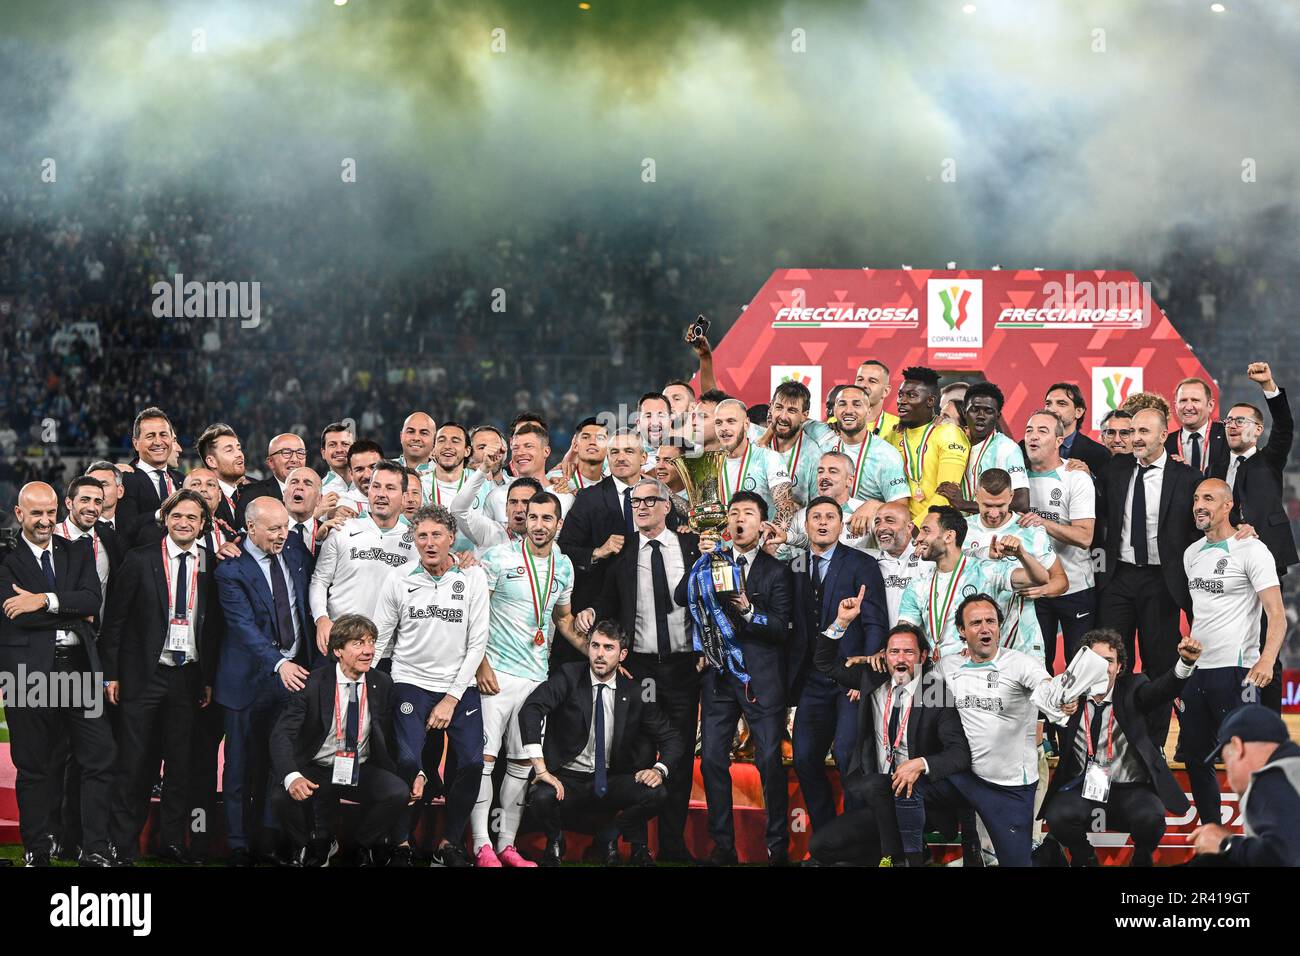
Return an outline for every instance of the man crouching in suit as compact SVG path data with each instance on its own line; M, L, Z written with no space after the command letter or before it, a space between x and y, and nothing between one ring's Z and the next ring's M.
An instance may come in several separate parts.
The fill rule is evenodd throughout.
M640 684L618 672L628 652L628 638L617 623L607 620L594 625L588 637L588 661L563 665L529 695L519 714L522 739L537 775L529 804L546 832L547 846L542 865L559 866L564 855L562 825L602 812L614 814L612 823L596 833L603 863L616 866L619 861L618 840L619 833L632 840L645 833L646 822L658 815L667 797L667 768L679 760L685 743L655 702L643 700ZM633 843L631 860L634 865L651 866L655 863L644 843ZM547 724L544 743L542 737L543 720Z
M328 647L336 665L315 668L302 690L292 693L277 721L270 741L274 780L284 786L273 789L272 802L295 851L293 866L326 866L336 847L330 836L331 817L341 796L360 804L360 815L355 832L359 866L372 866L386 854L386 845L404 826L404 813L409 797L408 789L396 772L395 739L393 728L395 692L390 676L372 668L377 638L376 625L363 615L346 614L335 620Z

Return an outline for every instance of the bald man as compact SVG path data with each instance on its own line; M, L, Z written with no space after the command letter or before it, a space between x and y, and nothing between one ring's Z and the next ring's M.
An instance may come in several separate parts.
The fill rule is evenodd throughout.
M415 411L405 419L399 436L403 454L396 459L397 463L413 469L419 474L424 492L422 499L427 499L430 495L434 467L431 460L437 431L435 420L425 412Z
M108 834L112 770L117 750L104 712L103 677L92 620L101 611L101 586L90 549L53 535L59 504L54 488L44 482L31 482L20 490L14 513L22 533L16 546L0 563L0 691L4 693L13 762L17 771L16 788L25 863L30 866L49 866L52 850L51 798L60 784L50 778L52 752L70 749L81 769L82 865L104 867L114 865ZM36 697L33 681L39 679L46 692Z
M269 474L259 481L246 484L240 487L236 507L236 528L244 528L246 521L246 510L253 500L265 496L284 502L284 491L289 472L307 464L307 454L304 439L292 433L281 433L270 440L265 461Z
M1098 598L1098 626L1116 630L1124 641L1129 662L1138 660L1134 648L1140 648L1141 670L1158 676L1175 667L1180 636L1180 610L1192 617L1193 611L1182 555L1201 536L1192 517L1192 502L1199 474L1191 467L1170 457L1164 446L1168 422L1157 409L1142 409L1133 415L1132 455L1116 455L1099 478L1099 515L1106 528L1105 563L1106 579ZM1171 711L1166 707L1150 712L1149 729L1157 750L1164 751Z
M877 560L885 583L889 625L897 624L902 594L913 579L932 575L935 565L921 560L914 547L913 540L916 527L911 518L910 503L905 500L884 503L875 513L872 527L877 547L867 552Z
M289 532L290 514L281 502L264 496L249 502L246 513L247 532L240 556L219 563L216 574L218 592L227 627L218 665L212 698L224 708L226 740L223 785L231 866L251 866L253 837L245 804L267 781L270 729L291 692L302 690L314 659L314 632L308 610L308 577L302 551L285 547ZM267 829L261 849L264 857L275 854L278 834L269 799L264 801L263 823Z

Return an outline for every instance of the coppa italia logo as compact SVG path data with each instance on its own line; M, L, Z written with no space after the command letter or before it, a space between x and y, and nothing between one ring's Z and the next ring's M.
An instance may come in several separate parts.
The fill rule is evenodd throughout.
M821 387L821 366L775 366L771 367L771 378L769 395L773 394L778 386L784 382L799 382L809 389L811 396L810 415L815 418L820 418L822 406Z
M1093 429L1100 428L1101 420L1107 413L1116 409L1133 393L1142 391L1143 371L1142 367L1095 367L1092 371L1092 395Z
M932 279L927 282L927 339L929 348L945 348L958 347L975 348L982 347L983 329L982 280Z

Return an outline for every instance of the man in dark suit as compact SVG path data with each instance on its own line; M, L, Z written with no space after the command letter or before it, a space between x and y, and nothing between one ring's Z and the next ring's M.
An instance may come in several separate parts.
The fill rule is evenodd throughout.
M132 440L137 456L130 470L122 475L123 489L116 511L116 529L123 535L126 546L131 547L137 543L135 539L140 528L152 522L162 502L181 486L183 475L168 464L172 454L175 434L169 419L162 409L150 406L140 411L133 422Z
M1232 456L1224 477L1232 491L1234 508L1230 517L1234 525L1246 523L1253 527L1274 558L1279 579L1285 575L1290 567L1300 562L1285 503L1283 472L1289 459L1294 437L1294 421L1285 390L1277 387L1267 363L1257 361L1248 367L1247 373L1262 389L1273 422L1265 447L1259 446L1264 424L1262 410L1248 403L1233 404L1225 421L1227 444ZM1281 713L1282 667L1280 658L1275 662L1272 681L1260 691L1260 703ZM1266 613L1261 628L1261 644L1267 632Z
M326 537L345 519L340 516L325 522L316 513L321 494L321 480L314 470L304 465L291 470L287 477L284 492L284 503L289 514L289 528L286 546L302 557L310 579L315 568L317 556Z
M603 863L616 866L619 862L618 839L620 832L632 845L632 865L655 865L645 842L646 823L660 813L668 796L669 765L680 765L685 743L653 700L646 700L639 682L621 677L618 669L628 654L628 636L616 622L605 620L592 628L588 636L588 664L573 663L559 669L529 695L518 717L525 749L537 774L530 805L546 832L547 844L543 865L559 866L563 857L562 827L595 814L613 814L613 824L596 831Z
M1065 429L1064 439L1060 449L1061 458L1082 460L1088 467L1094 477L1100 479L1112 457L1105 447L1082 432L1081 427L1086 415L1086 403L1077 384L1064 382L1051 385L1045 396L1044 406L1061 421Z
M1098 484L1106 532L1105 563L1108 575L1099 597L1099 626L1116 630L1124 642L1128 659L1136 661L1135 644L1140 639L1142 671L1161 675L1175 667L1180 636L1180 610L1191 616L1192 604L1182 557L1188 546L1199 537L1192 515L1192 501L1199 475L1191 467L1174 460L1164 449L1167 424L1162 414L1154 409L1141 409L1133 416L1133 456L1117 456ZM1167 736L1171 711L1165 707L1150 711L1149 730L1157 751L1161 751Z
M331 816L341 796L361 805L354 836L359 847L358 866L373 866L394 839L401 840L409 789L397 773L394 727L395 693L391 677L373 668L377 635L374 623L362 615L346 614L335 620L328 646L335 665L316 668L304 688L291 694L275 725L271 740L272 800L294 850L294 863L304 866L327 866L332 848L330 833Z
M792 563L795 589L792 639L787 664L789 701L798 701L793 730L794 764L814 831L829 823L837 811L824 764L828 750L834 754L837 768L846 767L858 737L858 695L846 690L820 669L810 669L817 635L834 622L841 599L864 594L863 608L836 646L841 658L874 654L882 650L889 625L884 581L875 558L839 542L843 526L842 506L831 497L816 497L806 508L805 527L810 546L808 553L800 551ZM853 796L846 794L846 810L853 806Z
M768 860L771 865L788 865L787 776L780 755L785 719L785 665L789 626L793 609L793 576L788 566L759 548L760 529L767 518L767 503L755 492L740 491L733 494L727 513L732 552L740 573L741 589L720 602L740 644L748 682L744 683L729 671L706 667L701 694L701 770L704 777L710 832L715 844L708 865L728 865L736 863L729 756L738 720L743 714L750 727L766 807ZM675 601L688 607L688 576L676 588ZM700 552L713 551L718 539L708 536L700 539Z
M21 488L14 513L22 529L18 543L0 564L0 597L4 614L0 621L0 673L43 677L56 699L6 700L21 827L27 865L48 866L51 852L51 790L60 784L51 778L51 770L61 777L63 766L50 760L66 740L81 769L82 866L112 866L108 827L110 790L115 749L111 730L103 711L102 672L92 621L101 611L101 589L90 550L53 535L59 500L51 485L35 481ZM11 698L26 698L28 687L9 684L4 691Z
M610 474L596 484L578 492L557 537L557 544L573 563L575 578L572 601L575 608L592 608L601 593L607 570L636 531L633 510L629 503L633 485L639 480L646 461L646 454L638 434L631 430L621 430L610 439L607 452ZM580 659L578 653L558 643L552 651L551 668ZM676 514L671 512L666 527L676 529Z
M857 740L840 775L846 794L855 794L858 805L814 830L809 852L816 863L876 865L884 858L905 859L910 866L923 865L920 824L926 824L926 817L950 816L964 803L946 778L971 768L971 753L960 717L937 669L929 663L927 643L920 627L903 622L890 629L879 668L860 656L844 658L839 647L864 599L863 592L837 602L834 624L816 635L815 661L818 670L844 687L858 690L862 698L858 713ZM907 825L908 839L904 840L899 823Z
M213 423L201 433L196 443L196 449L203 465L218 477L220 496L212 516L232 528L237 526L235 509L241 486L245 483L245 459L238 436L232 427L224 423Z
M1229 464L1229 451L1223 422L1211 421L1214 405L1214 401L1210 385L1201 378L1186 378L1176 386L1174 413L1181 427L1167 436L1164 444L1167 452L1187 464L1204 477L1224 478Z
M211 518L206 504L196 492L182 489L165 500L161 512L168 535L158 547L147 545L130 551L114 583L99 641L109 702L121 707L118 725L119 755L114 790L111 830L120 861L132 861L139 852L139 840L149 807L149 788L158 770L155 737L159 737L166 772L161 809L160 857L177 863L192 862L185 844L193 807L204 805L200 795L192 792L195 724L200 709L210 707L222 622L213 569L216 560L196 542Z
M271 439L265 463L270 473L261 480L241 485L235 506L236 528L244 528L246 524L246 513L250 503L260 497L270 497L283 502L288 473L295 468L307 465L307 455L304 440L294 433L282 433Z
M1061 736L1062 753L1038 815L1045 820L1053 837L1070 852L1072 866L1097 866L1097 859L1087 837L1101 821L1103 829L1130 832L1134 845L1130 866L1153 866L1153 852L1166 831L1165 811L1180 815L1189 809L1187 798L1146 730L1147 716L1158 709L1167 711L1193 672L1202 647L1188 636L1178 646L1179 661L1174 668L1151 680L1144 674L1128 674L1125 644L1117 633L1106 629L1089 631L1081 644L1108 661L1109 682L1105 692L1072 701L1064 710L1069 719ZM1094 792L1092 778L1085 778L1085 769L1103 784Z
M692 787L694 748L700 708L700 656L694 651L687 611L673 601L673 594L700 555L697 535L673 531L667 527L671 494L663 483L649 478L638 481L630 496L637 532L604 576L602 589L592 606L578 613L576 624L583 633L589 632L597 620L616 620L629 639L629 652L624 665L645 690L653 689L653 698L682 743L674 762L665 762L668 773L667 794L659 819L659 860L666 862L689 862L693 860L685 845L684 832Z
M245 799L267 781L269 733L289 693L304 688L315 645L309 612L307 575L300 557L284 551L289 518L283 504L265 496L250 503L247 513L247 531L241 556L221 562L216 573L219 595L227 627L218 662L213 698L224 708L226 736L223 787L231 865L241 866L253 863L245 821ZM270 801L264 803L264 825L274 830Z

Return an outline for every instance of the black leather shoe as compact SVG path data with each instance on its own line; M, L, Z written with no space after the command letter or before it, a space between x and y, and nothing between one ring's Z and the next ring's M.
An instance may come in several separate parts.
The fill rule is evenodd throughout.
M661 846L660 851L657 858L659 863L681 864L692 865L700 865L701 861L697 859L683 847L679 848L666 849Z
M565 848L563 836L561 835L552 840L548 840L540 865L543 867L556 867L561 866L565 852Z
M51 866L50 854L48 849L42 848L24 852L24 865L28 867L47 867Z
M356 866L361 867L373 867L377 865L374 852L371 848L365 847L358 848Z
M600 864L606 866L617 866L621 865L621 857L619 851L618 841L617 838L597 845L597 859Z
M730 851L715 847L707 859L705 859L701 865L711 867L731 866L738 865L738 859L734 850Z
M332 858L338 853L339 846L336 840L328 837L314 840L309 844L302 865L311 868L319 868L328 867Z
M411 868L413 865L413 855L411 846L407 843L393 848L387 865L390 867L403 868Z
M782 852L777 854L769 854L768 863L769 867L789 867L792 865L787 853Z
M655 867L656 863L648 848L645 844L633 844L629 860L629 865L639 867Z
M160 860L180 865L191 865L195 862L185 847L178 845L166 845L161 847L156 857Z
M430 866L452 868L468 868L474 865L461 845L449 842L441 845L435 849Z
M253 857L250 851L247 847L240 847L231 851L228 861L228 865L234 867L250 867L254 865Z
M112 868L115 864L111 857L103 853L95 852L96 853L84 854L78 864L80 867L99 868Z

